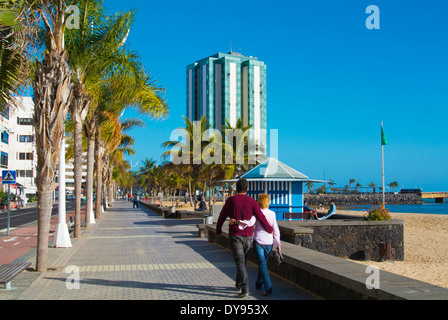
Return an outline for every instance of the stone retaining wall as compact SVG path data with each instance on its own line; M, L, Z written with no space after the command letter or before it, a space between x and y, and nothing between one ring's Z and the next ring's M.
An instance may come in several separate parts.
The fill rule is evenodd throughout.
M282 240L302 246L306 248L343 258L348 258L356 260L365 260L378 261L384 258L380 249L380 243L390 243L390 260L404 261L404 220L394 220L381 222L357 220L330 219L326 221L278 221Z

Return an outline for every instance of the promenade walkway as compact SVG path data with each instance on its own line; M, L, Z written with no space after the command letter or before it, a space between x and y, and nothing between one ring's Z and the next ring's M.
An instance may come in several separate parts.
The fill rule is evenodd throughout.
M146 208L132 209L132 203L118 201L89 229L84 231L81 239L72 239L73 248L50 248L48 256L50 271L46 273L41 273L25 271L12 282L16 290L0 292L0 299L35 300L141 300L230 300L237 299L234 286L235 266L231 253L223 248L198 237L197 224L203 221L196 219L181 220L173 219L164 219ZM251 288L250 296L246 300L312 300L317 298L288 281L272 275L274 294L270 297L263 297L254 287L257 271L257 265L248 261L248 269ZM66 280L73 278L75 270L79 271L79 289L70 287L74 283ZM30 254L24 255L20 260L35 263L34 249Z

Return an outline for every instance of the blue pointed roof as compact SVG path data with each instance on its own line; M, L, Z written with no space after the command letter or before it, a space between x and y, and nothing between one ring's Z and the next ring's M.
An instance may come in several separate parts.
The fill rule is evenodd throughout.
M311 179L305 175L290 167L274 158L267 158L266 160L250 170L234 179L228 180L221 180L215 182L237 182L239 179L244 178L249 181L291 181L306 182L327 183L328 181L319 180Z
M290 167L274 158L266 158L268 159L257 166L245 173L241 175L236 179L244 178L250 180L259 180L282 179L307 180L310 178L305 175Z

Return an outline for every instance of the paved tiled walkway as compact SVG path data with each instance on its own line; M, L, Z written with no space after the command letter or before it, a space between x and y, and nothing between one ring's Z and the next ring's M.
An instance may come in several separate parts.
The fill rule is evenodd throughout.
M43 300L52 299L75 300L79 299L114 300L135 300L139 299L158 300L223 300L236 299L236 292L234 288L235 266L231 253L218 245L208 243L206 239L199 238L196 226L201 220L187 220L165 219L146 209L133 209L131 204L118 200L91 229L85 231L81 239L72 239L73 248L62 249L50 248L48 258L51 271L46 273L24 272L16 279L19 287L15 298L22 300ZM314 296L287 281L272 275L274 295L266 298L253 288L257 273L257 266L248 261L249 278L252 290L248 299L261 300L285 300L314 299ZM79 289L72 284L79 274ZM35 264L35 257L29 256L27 260ZM5 295L0 292L0 299L7 299Z

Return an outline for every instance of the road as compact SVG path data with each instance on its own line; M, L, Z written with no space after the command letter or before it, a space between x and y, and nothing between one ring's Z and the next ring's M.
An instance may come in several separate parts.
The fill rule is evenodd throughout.
M11 217L10 228L12 229L21 227L29 225L37 222L37 208L35 203L33 203L28 205L28 207L17 210L18 209L11 209ZM0 212L0 235L6 234L7 224L7 213L5 209ZM66 200L66 212L69 212L75 210L75 200ZM58 212L58 205L57 203L53 205L52 216L57 216Z

